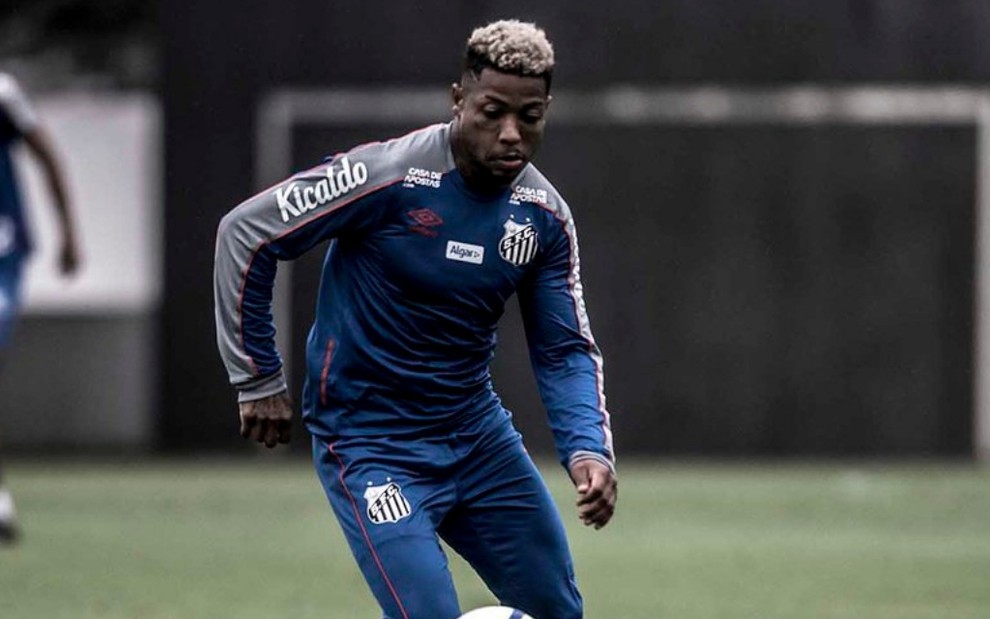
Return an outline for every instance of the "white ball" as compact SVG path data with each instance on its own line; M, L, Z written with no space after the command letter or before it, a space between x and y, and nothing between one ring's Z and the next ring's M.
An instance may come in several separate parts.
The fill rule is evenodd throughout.
M459 619L533 619L532 617L519 610L508 607L500 606L489 606L472 610L462 615Z

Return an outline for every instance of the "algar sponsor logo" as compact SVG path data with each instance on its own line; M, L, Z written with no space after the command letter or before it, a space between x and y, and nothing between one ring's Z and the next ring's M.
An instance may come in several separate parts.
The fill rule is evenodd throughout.
M324 177L314 183L293 182L275 190L276 205L284 222L324 205L344 195L365 184L368 180L368 169L365 163L359 161L352 164L346 156L339 161L339 167L335 162L326 168Z
M484 259L484 248L485 247L451 240L447 242L446 253L446 259L475 264L482 264Z

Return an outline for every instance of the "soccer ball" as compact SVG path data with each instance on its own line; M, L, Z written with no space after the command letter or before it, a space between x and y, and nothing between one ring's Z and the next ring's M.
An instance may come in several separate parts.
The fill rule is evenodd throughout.
M532 617L519 610L503 606L489 606L476 609L463 614L459 619L533 619Z

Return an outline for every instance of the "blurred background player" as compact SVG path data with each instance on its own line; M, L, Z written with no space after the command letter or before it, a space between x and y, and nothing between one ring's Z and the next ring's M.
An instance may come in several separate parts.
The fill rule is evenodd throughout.
M61 231L61 247L59 257L59 268L62 274L71 275L76 272L79 262L77 239L70 206L70 200L59 159L33 108L16 80L8 74L0 72L0 372L8 361L8 345L19 307L23 264L31 250L31 241L16 175L12 152L15 146L24 143L45 172L44 176L53 196ZM13 499L3 483L2 472L0 468L0 542L9 543L17 538Z
M468 561L500 601L543 619L579 619L584 612L560 515L493 388L489 369L494 353L496 328L507 301L518 292L531 356L559 456L577 490L577 513L585 524L600 528L610 521L617 496L611 430L603 392L602 359L590 329L579 276L577 238L569 206L530 161L543 139L554 60L553 50L542 29L512 19L476 29L469 38L460 81L452 86L453 119L387 142L358 147L258 195L233 210L219 225L215 279L218 342L232 382L239 390L242 435L272 447L288 440L291 406L275 345L270 305L277 260L293 260L325 239L334 239L326 259L316 318L309 340L303 414L312 435L317 472L358 563L388 619L455 619L461 612L439 536Z

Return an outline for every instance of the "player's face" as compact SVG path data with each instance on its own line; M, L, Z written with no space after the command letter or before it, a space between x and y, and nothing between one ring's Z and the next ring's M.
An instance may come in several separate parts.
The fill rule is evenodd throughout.
M544 78L512 75L486 68L477 76L467 73L461 83L453 85L454 119L453 150L458 169L469 183L487 187L507 186L533 157L541 142L550 99Z

